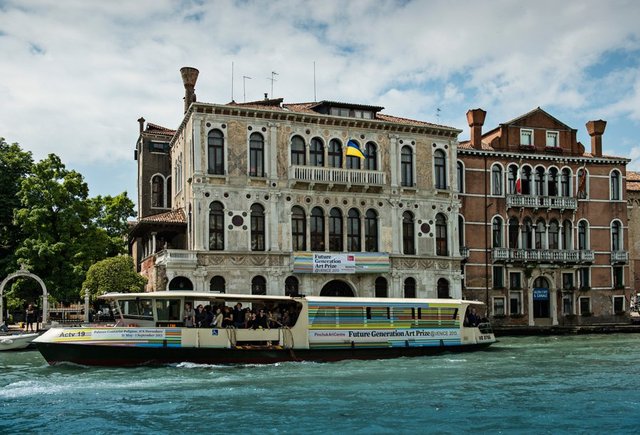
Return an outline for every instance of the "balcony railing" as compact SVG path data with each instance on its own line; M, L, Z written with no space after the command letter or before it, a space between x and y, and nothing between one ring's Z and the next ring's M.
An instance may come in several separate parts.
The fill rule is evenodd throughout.
M196 252L192 251L182 250L174 250L168 249L160 252L156 254L155 263L157 265L163 265L169 267L175 265L188 265L195 266L197 263L197 259Z
M516 207L535 208L554 209L571 210L577 208L577 199L572 197L545 196L531 195L507 195L507 207Z
M523 249L501 248L493 248L492 257L494 261L509 262L524 262L528 261L546 263L582 263L594 261L594 252L590 250L568 250L546 249Z
M612 251L611 254L611 263L627 263L629 254L628 251Z
M289 169L289 179L292 180L313 183L338 184L366 186L383 186L385 183L385 173L381 171L347 169L306 166L291 166Z

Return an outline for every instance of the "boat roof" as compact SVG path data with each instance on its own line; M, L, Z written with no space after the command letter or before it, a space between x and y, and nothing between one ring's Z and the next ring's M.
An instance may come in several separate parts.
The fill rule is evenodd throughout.
M304 299L311 303L316 303L327 302L346 303L379 304L384 302L391 303L409 303L413 302L430 304L441 303L452 303L456 304L463 303L474 305L484 305L484 303L474 300L452 299L420 298L411 299L401 298L345 297L321 296L289 296L237 294L183 290L177 291L169 291L144 292L134 293L109 293L99 296L100 299L110 299L155 298L165 299L180 298L235 301L294 301Z

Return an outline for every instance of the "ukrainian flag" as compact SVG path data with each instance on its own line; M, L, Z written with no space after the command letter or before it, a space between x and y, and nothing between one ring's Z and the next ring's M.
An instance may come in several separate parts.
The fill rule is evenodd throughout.
M358 143L352 140L349 140L347 144L346 151L346 155L349 156L359 157L361 159L365 159L365 156L363 152L362 152Z

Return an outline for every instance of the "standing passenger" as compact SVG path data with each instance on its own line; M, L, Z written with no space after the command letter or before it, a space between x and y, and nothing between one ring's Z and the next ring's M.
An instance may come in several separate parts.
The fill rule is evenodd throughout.
M185 303L185 307L183 315L184 322L184 326L190 328L194 327L195 319L195 312L192 308L191 304L189 303Z

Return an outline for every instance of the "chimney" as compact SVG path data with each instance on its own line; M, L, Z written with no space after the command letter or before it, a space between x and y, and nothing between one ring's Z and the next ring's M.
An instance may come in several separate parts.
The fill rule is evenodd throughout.
M265 101L269 99L268 97L268 93L264 93L264 99Z
M466 114L469 126L471 128L470 133L470 140L471 144L474 149L481 149L481 145L482 127L484 123L487 112L479 108L475 109L469 110Z
M141 117L137 120L139 124L139 133L142 134L144 130L145 120L143 117Z
M186 113L189 108L190 104L196 101L195 89L195 85L198 77L199 72L196 68L188 67L184 67L180 69L183 82L185 88L184 107L184 113Z
M585 124L589 135L591 136L591 152L593 156L598 157L602 157L602 136L605 130L606 125L606 121L602 120L597 120L593 121L589 121Z

